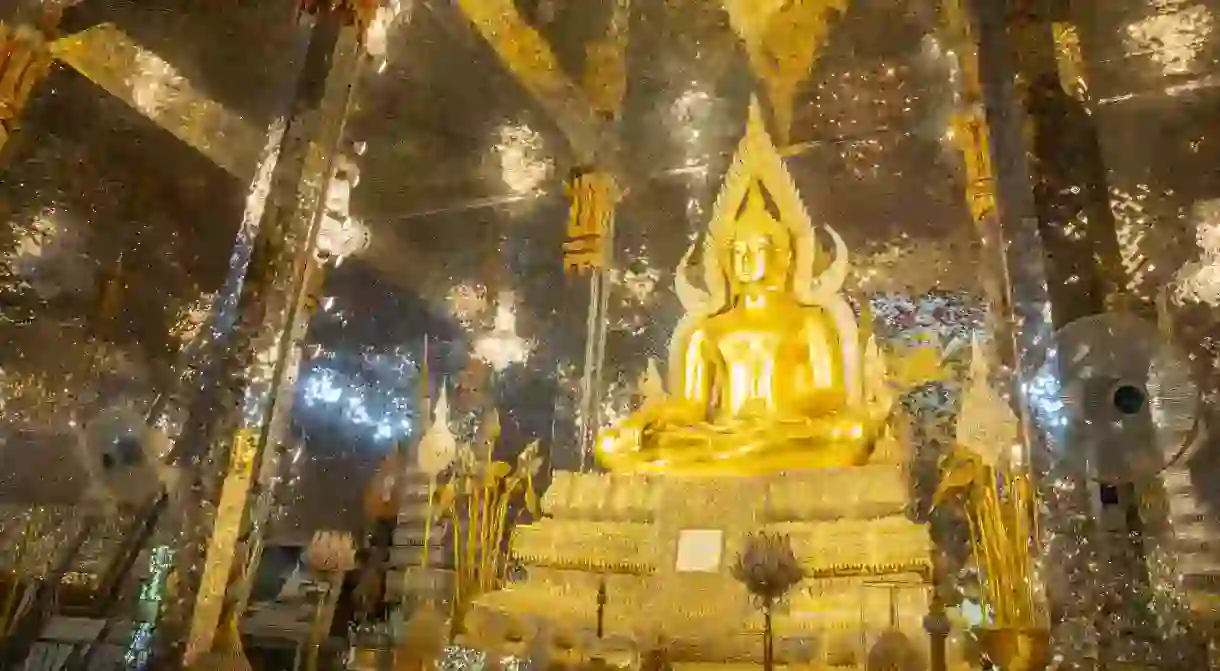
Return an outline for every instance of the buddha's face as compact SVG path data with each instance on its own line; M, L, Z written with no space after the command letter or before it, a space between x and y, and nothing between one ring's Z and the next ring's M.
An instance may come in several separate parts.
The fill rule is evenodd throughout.
M752 286L769 287L781 285L785 279L790 261L790 248L787 241L762 231L757 231L741 235L734 239L729 250L730 260L729 275L735 285L746 287Z

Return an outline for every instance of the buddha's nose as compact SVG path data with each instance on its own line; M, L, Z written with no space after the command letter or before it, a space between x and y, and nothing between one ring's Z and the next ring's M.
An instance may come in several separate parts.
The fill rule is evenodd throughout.
M753 251L748 254L747 261L747 267L754 279L759 279L766 273L767 269L766 256Z

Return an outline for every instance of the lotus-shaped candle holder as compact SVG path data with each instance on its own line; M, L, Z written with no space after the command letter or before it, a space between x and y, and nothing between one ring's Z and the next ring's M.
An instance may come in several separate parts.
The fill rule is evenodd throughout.
M355 567L355 550L354 543L350 534L346 532L334 531L318 531L314 535L305 553L305 563L313 571L321 575L327 575L335 573L344 573L351 570Z

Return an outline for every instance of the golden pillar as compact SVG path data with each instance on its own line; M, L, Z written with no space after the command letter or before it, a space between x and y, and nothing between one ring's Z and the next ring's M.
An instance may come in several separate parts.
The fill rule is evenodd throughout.
M971 136L974 112L968 110L958 124L970 182L968 191L972 209L1003 268L1006 281L998 305L1012 331L999 332L1001 345L1010 345L1018 391L1040 363L1053 332L1076 319L1129 305L1125 295L1127 285L1095 120L1088 106L1085 64L1071 13L1072 4L1021 0L972 0L969 7L962 58L978 75L963 67L967 93L977 80L977 110L985 111L984 133ZM1099 484L1080 473L1057 467L1053 458L1038 447L1037 433L1026 411L1024 421L1030 464L1042 498L1040 560L1050 608L1059 613L1053 626L1057 651L1071 663L1100 659L1122 637L1102 613L1134 612L1151 600L1142 549L1124 547L1131 539L1105 535L1097 523L1101 500ZM1146 618L1135 614L1128 629L1132 636L1149 635ZM985 215L993 202L977 185L993 184L994 216Z
M274 427L284 419L285 378L293 375L296 345L302 333L309 274L316 271L312 256L325 192L333 171L333 158L342 136L360 56L358 30L341 11L319 10L304 60L293 108L278 136L278 146L266 155L279 157L269 174L270 193L253 235L252 247L236 308L236 328L227 337L204 391L194 404L180 443L199 462L183 498L183 525L175 559L171 595L164 604L156 648L156 668L182 668L196 663L213 648L220 624L233 620L244 606L252 558L260 550L266 510L268 453L276 439Z
M997 216L996 179L992 157L992 147L979 70L979 55L975 32L962 0L943 0L941 11L943 33L950 52L956 56L957 78L955 92L956 103L946 131L954 147L961 153L964 181L964 197L978 236L982 240L985 253L997 260L1001 258L999 222ZM1007 315L999 314L1007 303L1004 287L1005 279L1002 272L985 272L981 278L988 301L998 309L992 311L989 327L1002 339L1009 329ZM985 264L988 269L996 264Z
M586 342L578 408L579 469L583 471L588 467L594 433L600 425L600 387L605 356L608 303L610 288L609 270L613 264L615 209L622 193L613 173L604 168L580 169L573 172L565 186L570 203L563 253L564 272L589 277L589 297L586 326ZM584 94L598 117L612 124L618 119L626 91L625 51L631 6L630 0L615 0L604 37L587 46L587 64L582 83ZM574 150L579 148L573 139Z

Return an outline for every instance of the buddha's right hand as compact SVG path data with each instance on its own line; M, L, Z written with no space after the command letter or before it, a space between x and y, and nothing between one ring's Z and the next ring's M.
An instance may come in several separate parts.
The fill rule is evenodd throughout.
M607 435L613 433L620 442L626 442L638 445L644 435L664 422L664 418L666 414L665 403L650 403L643 406L619 422L611 429L607 431Z
M664 401L648 403L614 425L601 431L598 438L598 450L605 461L630 453L636 453L647 447L655 435L671 428L690 426L702 422L703 418L696 405L682 400L668 400Z
M602 466L614 471L627 470L642 448L642 434L641 430L629 427L624 424L604 429L598 434L595 449L597 459Z
M678 427L687 427L705 422L706 416L700 407L689 401L678 399L670 399L663 402L647 405L641 409L638 415L645 420L644 429L662 429Z

